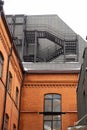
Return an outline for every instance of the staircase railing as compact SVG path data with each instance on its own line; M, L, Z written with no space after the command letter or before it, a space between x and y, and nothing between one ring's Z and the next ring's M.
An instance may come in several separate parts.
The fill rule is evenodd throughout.
M45 24L37 25L39 24L32 24L28 26L27 24L27 29L29 30L34 30L43 31L41 30L46 31L50 33L63 40L65 39L69 40L67 39L72 40L73 40L77 39L77 35L74 33L65 33L61 32L57 29L49 25ZM28 28L29 28L30 29L28 29Z

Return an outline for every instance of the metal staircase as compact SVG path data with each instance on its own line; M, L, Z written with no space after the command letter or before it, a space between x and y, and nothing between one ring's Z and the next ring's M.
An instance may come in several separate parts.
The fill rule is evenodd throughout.
M56 48L53 46L48 47L44 49L40 50L39 49L38 53L36 49L36 54L34 53L33 57L32 55L30 56L26 55L24 58L25 61L27 58L27 62L29 58L31 62L32 61L34 60L34 56L36 56L35 61L36 62L48 62L54 59L64 53L64 47L63 49L64 44L64 40L63 40L52 34L46 31L29 31L25 30L25 37L27 46L29 44L35 44L33 45L37 47L34 48L38 48L38 39L41 38L45 38L53 42L54 44L55 46L55 44L59 46Z
M29 24L27 21L27 16L23 15L18 15L10 16L10 14L7 18L9 26L10 26L11 31L13 35L13 37L16 37L15 42L16 45L20 56L21 60L27 62L49 62L53 60L61 55L65 56L63 57L64 61L72 61L73 58L73 61L77 61L78 59L77 52L78 54L78 47L77 45L78 43L76 34L64 34L62 33L52 26L48 24ZM51 42L47 42L50 43L52 42L55 45L51 47L52 44L48 44L50 45L50 47L49 48L47 44L47 48L46 49L44 45L44 47L40 48L39 47L40 42L39 42L42 38L47 39ZM55 47L54 47L56 44L56 50Z
M35 37L37 37L37 41L39 37L40 38L46 38L55 43L62 47L64 46L64 40L63 40L59 38L53 34L49 32L45 31L30 31L25 30L25 35L27 44L28 43L35 43ZM36 32L37 36L35 36L35 32Z

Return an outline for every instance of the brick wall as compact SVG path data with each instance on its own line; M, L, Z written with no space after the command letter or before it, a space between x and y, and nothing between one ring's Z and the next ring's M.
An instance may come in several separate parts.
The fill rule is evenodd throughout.
M21 115L20 126L20 130L26 130L30 129L35 130L43 130L43 115L40 115L39 112L43 112L44 110L44 95L47 94L52 93L61 94L62 99L61 100L61 111L66 112L66 114L62 115L62 120L61 124L62 126L62 130L66 130L68 126L69 126L73 125L76 120L77 122L77 115L76 98L76 89L78 78L78 74L28 74L25 79L25 81L24 85L22 89L22 93L21 108Z
M23 77L21 66L20 67L19 63L20 62L17 56L17 54L14 47L12 50L12 54L9 61L9 71L11 72L12 76L12 82L11 91L10 95L9 93L6 89L6 81L7 73L8 59L11 49L12 43L11 36L8 36L11 34L8 34L7 30L8 30L5 25L6 23L5 19L2 18L1 13L0 15L0 51L2 54L4 59L2 73L2 77L0 77L0 130L1 130L3 121L3 116L4 106L5 104L5 113L8 114L9 118L8 128L9 130L13 129L13 124L15 124L17 128L18 124L18 119L20 98L20 93L21 85ZM18 98L18 102L17 106L15 100L16 96L16 87L18 87L18 93L19 91ZM3 17L5 17L4 14L3 15L2 13ZM5 98L6 96L6 101L5 103ZM5 96L5 91L6 91L6 95Z

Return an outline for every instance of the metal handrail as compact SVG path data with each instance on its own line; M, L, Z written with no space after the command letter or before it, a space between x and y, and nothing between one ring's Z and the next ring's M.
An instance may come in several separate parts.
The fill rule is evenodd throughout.
M79 123L87 117L87 113L86 115L84 115L81 119L74 123L74 126L78 125Z
M77 35L73 33L66 33L68 34L61 32L55 28L49 25L45 24L37 25L39 24L30 24L29 26L27 25L29 28L29 30L34 30L43 31L41 30L46 31L47 31L54 35L63 40L67 37L72 37L73 37L75 41L77 37ZM71 38L71 39L72 39L73 38Z

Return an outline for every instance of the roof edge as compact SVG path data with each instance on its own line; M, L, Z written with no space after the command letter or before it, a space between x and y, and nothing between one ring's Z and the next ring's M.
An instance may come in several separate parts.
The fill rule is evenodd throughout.
M80 72L80 68L78 71L78 69L76 70L29 70L24 72L27 74L35 74L35 73L39 74L43 73L44 74L68 74L72 73L75 74L73 73L78 74Z

